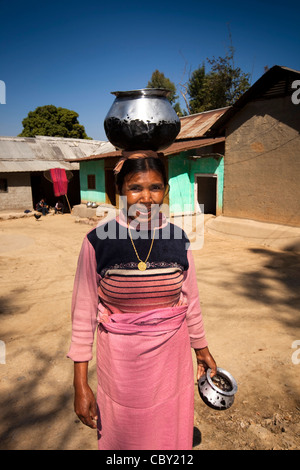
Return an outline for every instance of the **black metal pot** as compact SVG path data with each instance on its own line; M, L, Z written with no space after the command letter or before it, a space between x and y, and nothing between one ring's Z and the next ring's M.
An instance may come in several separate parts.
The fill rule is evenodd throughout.
M104 121L104 127L108 140L116 147L123 150L150 150L157 151L165 149L173 143L177 136L180 130L180 121L176 113L167 98L170 90L162 89L147 88L138 90L112 92L116 97Z

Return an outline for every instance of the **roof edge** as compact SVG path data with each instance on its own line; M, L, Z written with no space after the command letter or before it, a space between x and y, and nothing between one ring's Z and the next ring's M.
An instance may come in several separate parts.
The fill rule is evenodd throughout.
M288 72L296 75L300 75L300 71L289 68L284 66L274 65L259 78L238 100L213 124L209 130L209 135L211 136L215 135L216 136L224 130L224 127L230 118L234 116L238 111L242 109L244 105L248 103L251 99L254 96L264 89L268 81L274 75L275 79L276 73Z
M225 136L220 136L218 137L206 137L195 139L191 139L183 141L176 141L163 151L161 152L166 156L168 156L181 153L182 152L199 148L210 145L213 145L225 141ZM86 161L106 159L106 158L121 157L123 152L119 149L118 151L105 153L82 158L68 160L68 162L78 162L78 163Z

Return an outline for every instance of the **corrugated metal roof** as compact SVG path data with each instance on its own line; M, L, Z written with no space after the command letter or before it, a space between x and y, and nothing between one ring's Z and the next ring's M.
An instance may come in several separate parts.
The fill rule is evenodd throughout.
M96 153L96 154L116 148L105 141L101 141L78 139L73 139L53 137L39 136L34 138L18 137L0 137L0 171L4 172L17 171L43 171L55 167L61 167L67 169L79 169L74 167L74 163L64 163L72 160L80 158L88 157Z
M0 172L6 173L11 172L24 172L45 171L54 168L62 168L66 170L79 170L79 163L73 163L57 161L51 160L52 161L40 160L35 160L25 161L27 160L19 161L12 161L2 160L0 163Z
M205 135L208 130L230 107L225 107L218 109L204 112L192 115L187 116L180 118L181 124L181 129L175 141L186 139L192 139L201 137Z
M208 146L216 144L225 141L225 137L220 137L218 138L208 138L198 139L187 141L175 142L163 152L167 156L180 153L186 151Z
M114 146L109 142L103 142L103 144L100 149L96 149L94 153L92 153L96 155L104 153L112 152L116 150L115 146Z
M197 139L185 141L174 142L174 143L162 152L166 156L174 155L185 151L192 150L198 148L216 144L225 141L225 137L220 137L216 138L209 138ZM118 151L111 152L95 155L89 157L75 160L78 162L92 160L96 160L114 157L120 157L123 155L119 149Z

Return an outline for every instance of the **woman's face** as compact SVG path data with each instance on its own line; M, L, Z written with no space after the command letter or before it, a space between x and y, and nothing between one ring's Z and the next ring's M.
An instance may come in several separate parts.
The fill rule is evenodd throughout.
M149 171L128 174L124 179L124 182L122 190L122 196L127 198L127 207L128 215L132 218L138 218L139 221L148 221L159 213L159 207L163 202L165 192L165 188L162 176L159 172L152 170L147 170Z

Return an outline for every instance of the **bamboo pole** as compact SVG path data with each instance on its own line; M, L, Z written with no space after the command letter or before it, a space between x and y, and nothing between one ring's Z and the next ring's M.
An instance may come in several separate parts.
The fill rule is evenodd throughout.
M71 207L66 193L65 196L67 200L70 212L71 215Z

